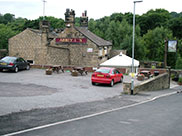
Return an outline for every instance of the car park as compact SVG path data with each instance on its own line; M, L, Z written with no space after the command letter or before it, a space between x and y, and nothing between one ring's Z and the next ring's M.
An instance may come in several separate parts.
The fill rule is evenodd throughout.
M7 56L3 58L0 60L0 71L7 70L13 71L17 73L19 70L23 70L24 69L28 70L30 69L30 65L29 62L25 61L24 59L20 57L15 57Z
M119 70L115 68L106 67L102 67L98 69L92 74L91 79L92 85L95 85L99 83L102 84L108 84L112 87L115 83L120 82L124 81L123 80L123 75Z

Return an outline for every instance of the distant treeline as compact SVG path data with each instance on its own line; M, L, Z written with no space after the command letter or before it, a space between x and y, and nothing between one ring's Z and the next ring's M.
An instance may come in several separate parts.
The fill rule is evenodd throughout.
M172 66L172 68L182 68L182 13L171 12L171 13L164 9L158 9L154 10L150 10L146 13L142 15L136 15L135 46L135 58L139 60L158 61L164 62L164 46L166 40L177 40L178 44L177 53L168 53L168 65ZM110 16L106 16L102 18L96 20L92 19L89 20L88 29L97 35L101 37L106 40L112 41L114 49L122 49L127 50L127 55L131 56L132 44L133 19L133 13L127 13L123 14L121 13L114 13ZM44 17L40 17L34 20L29 20L25 18L17 18L12 14L8 13L4 15L0 14L0 49L8 49L8 39L13 36L21 32L27 28L39 29L39 23ZM50 16L44 18L49 21L51 25L51 30L59 28L63 28L65 27L63 19L57 18ZM79 27L80 18L76 17L75 21L75 25Z

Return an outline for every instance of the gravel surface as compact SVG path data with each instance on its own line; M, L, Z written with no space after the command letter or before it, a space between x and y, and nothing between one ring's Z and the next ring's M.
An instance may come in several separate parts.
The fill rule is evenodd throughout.
M54 73L51 75L46 75L44 69L32 69L28 71L21 71L17 73L9 72L0 72L0 102L1 100L0 107L0 115L8 114L14 112L25 111L33 109L42 108L58 107L78 103L89 102L93 101L102 100L106 98L111 98L120 95L122 91L122 83L118 83L113 86L115 87L109 87L108 85L104 85L92 86L91 83L91 72L87 75L74 77L69 73L71 72L59 73L60 74ZM127 76L124 80L125 81L130 79Z

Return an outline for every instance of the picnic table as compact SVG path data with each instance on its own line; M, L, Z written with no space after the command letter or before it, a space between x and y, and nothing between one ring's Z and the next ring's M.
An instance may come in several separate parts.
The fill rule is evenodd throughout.
M73 67L73 70L76 71L82 75L83 75L84 72L87 76L87 72L84 67Z
M138 76L138 79L142 80L143 78L143 81L146 76L148 79L152 76L150 71L146 70L142 70L144 71L140 71L137 76Z
M60 71L61 70L64 74L64 68L60 65L52 65L54 66L50 66L50 70L51 68L53 72L55 72L59 73Z

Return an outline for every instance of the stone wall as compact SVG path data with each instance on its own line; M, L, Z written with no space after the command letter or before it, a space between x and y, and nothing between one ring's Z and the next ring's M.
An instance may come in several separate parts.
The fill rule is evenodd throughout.
M26 29L26 30L15 36L9 39L9 56L17 56L22 57L26 60L33 60L34 62L34 64L44 64L46 63L47 47L45 46L46 44L46 38L47 38L46 34L38 34L34 32L33 33L30 29Z
M67 28L63 31L57 36L55 37L68 38L72 37L75 38L87 38L87 42L86 44L78 43L73 44L69 43L66 43L56 44L55 39L56 38L48 39L48 36L46 32L42 32L41 30L27 29L22 32L19 34L9 39L9 55L12 56L17 56L22 57L26 60L33 60L34 64L37 65L54 65L73 66L92 67L96 67L101 63L107 60L109 56L105 55L105 54L99 57L99 49L102 48L104 51L104 46L102 47L98 47L95 43L86 37L81 33L73 27L69 28ZM112 47L111 45L109 48L107 48L109 54Z
M48 46L47 56L46 61L47 61L46 64L49 65L62 65L64 66L69 65L69 60L70 62L69 57L69 51L68 49L64 49L52 46Z
M60 64L63 65L79 66L86 67L95 67L99 65L101 63L107 60L108 57L106 56L105 55L100 58L98 57L99 53L99 47L93 42L89 39L87 37L87 42L86 44L76 43L78 44L74 44L66 43L68 44L62 43L56 44L54 39L51 41L50 46L53 46L61 49L59 50L63 50L59 52L65 52L60 54L62 54L62 56L57 55L57 58L58 59L68 57L67 64L63 63ZM75 27L70 27L72 28L67 28L61 33L60 33L58 37L65 38L72 37L81 38L85 38L85 36L74 28ZM55 55L49 54L52 52L48 51L49 52L48 55L50 56L54 56L56 57ZM109 47L108 52L112 49L110 48ZM93 51L88 51L90 49ZM63 53L67 53L67 55L65 54Z
M169 84L169 74L167 73L163 73L165 74L162 74L153 78L151 78L134 87L134 92L136 93L140 91L153 91L167 89L170 87Z
M141 91L153 91L167 89L170 87L169 82L169 74L167 73L163 73L165 74L162 74L158 76L154 77L142 82L134 87L134 92L132 93L136 94ZM130 87L131 89L131 83L123 83L124 85L123 84L123 89L124 93L126 93L131 94L130 90L131 91Z

